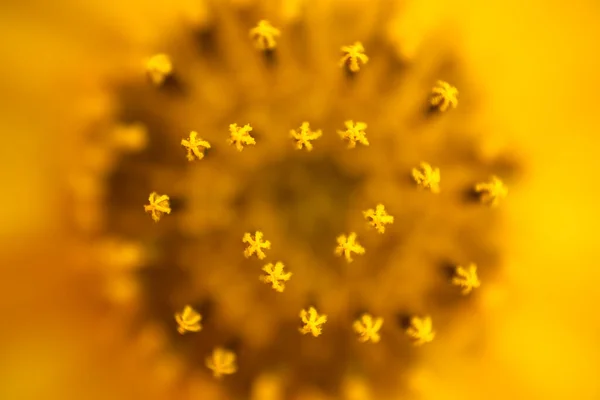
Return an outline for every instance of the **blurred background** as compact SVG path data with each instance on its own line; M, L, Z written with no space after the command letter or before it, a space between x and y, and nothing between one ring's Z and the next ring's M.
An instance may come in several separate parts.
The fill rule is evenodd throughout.
M3 61L0 65L0 114L3 196L2 201L0 307L4 318L0 335L0 399L145 399L150 398L253 399L498 399L507 397L537 399L600 399L600 321L596 263L598 142L600 4L591 0L478 2L472 1L273 0L21 1L4 0L0 5ZM271 234L274 256L284 258L298 277L280 298L264 291L257 278L261 266L241 259L243 232L260 228ZM220 143L199 165L189 166L178 141L196 128L214 144L226 139L228 123L255 123L259 145L238 155ZM481 291L467 300L444 288L429 265L441 257L464 263L474 259L483 265ZM316 225L334 235L346 229L358 230L374 257L357 263L350 272L319 247ZM463 205L455 198L464 185L486 179L492 172L506 177L510 194L496 211ZM392 318L403 306L416 313L431 312L441 325L434 343L415 349L405 343ZM435 200L401 182L399 174L425 157L439 164L450 194ZM140 154L117 156L100 146L104 133L135 122L145 123L149 144ZM386 240L360 230L350 211L371 207L382 197L399 216ZM418 113L437 78L452 80L460 90L459 108L433 120ZM335 139L323 139L323 150L304 160L285 145L288 129L297 128L306 117ZM356 310L365 307L387 317L379 347L358 347L348 327ZM144 63L148 56L165 51L172 55L183 86L159 92L145 79ZM275 66L266 63L252 47L246 31L264 17L282 30ZM369 151L343 152L333 132L351 118L367 121L373 134ZM216 382L202 362L214 345L229 344L239 353L239 373ZM298 311L313 299L331 316L321 338L294 337ZM340 46L362 40L372 61L351 81L336 66ZM204 331L180 338L171 317L187 302L208 308ZM154 186L176 198L173 214L154 225L142 208ZM77 173L93 167L104 172L91 178ZM282 131L284 140L267 138L270 131ZM279 189L291 203L280 209ZM397 286L379 286L391 279Z

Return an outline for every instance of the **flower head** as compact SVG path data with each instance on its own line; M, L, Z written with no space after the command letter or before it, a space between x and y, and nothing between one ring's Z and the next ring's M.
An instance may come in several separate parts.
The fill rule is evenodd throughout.
M455 270L455 275L452 280L453 284L462 288L461 293L465 295L470 293L474 289L480 287L480 282L477 273L477 269L476 264L472 263L467 267L457 266Z
M243 243L249 244L248 245L244 252L244 256L247 258L251 257L254 253L259 259L263 260L266 256L263 249L271 249L271 242L267 240L264 240L264 236L262 232L256 230L254 237L254 239L250 233L245 233L243 237Z
M368 314L363 314L360 319L355 321L353 324L353 329L359 336L359 342L365 342L370 341L376 343L380 341L380 336L379 331L383 323L383 318L376 318L374 319L372 315Z
M363 212L364 217L372 227L376 228L379 233L385 233L385 225L394 223L394 217L387 213L383 204L378 204L375 209L370 209Z
M199 332L202 328L200 322L202 318L200 314L195 311L190 305L186 305L182 312L175 313L175 319L178 325L178 329L177 329L180 334L184 334L186 332Z
M303 122L300 127L298 131L294 129L290 131L291 138L295 140L295 145L296 149L302 149L303 147L308 151L312 151L313 147L311 141L318 139L322 136L322 130L311 131L310 127L308 122Z
M245 145L255 145L256 143L254 138L250 134L252 128L248 123L242 127L238 127L238 125L234 123L229 126L230 133L230 137L227 142L234 145L238 151L242 151Z
M365 129L367 128L367 124L363 122L359 122L355 123L351 119L345 122L346 131L337 130L341 138L348 141L348 148L352 148L356 147L356 144L359 143L365 146L369 146L368 140L366 136Z
M365 253L365 249L356 241L357 234L353 232L348 235L340 235L337 239L338 246L336 247L335 252L336 256L340 256L343 254L347 262L353 262L352 253L355 253L360 255Z
M195 159L202 160L204 157L204 149L210 149L211 145L206 141L198 137L197 131L191 131L188 139L181 139L181 145L186 148L187 152L187 160L192 161Z
M215 348L210 356L206 358L205 363L208 368L213 371L213 376L216 378L220 378L226 375L234 374L237 370L236 357L235 353L220 347Z
M144 206L145 212L150 212L153 220L158 223L163 214L170 214L171 210L169 202L169 196L165 195L159 195L155 192L152 192L149 196L149 204Z
M171 60L169 56L161 53L162 54L157 54L148 59L146 65L146 70L153 84L159 86L163 84L167 77L171 75L173 71L173 68Z
M426 188L430 190L434 193L439 193L440 189L440 172L439 168L434 168L429 164L425 162L420 162L420 169L414 168L412 170L412 175L414 179L421 187Z
M430 104L435 107L438 107L439 111L445 112L449 107L456 108L458 102L457 95L458 97L458 92L457 88L444 81L438 80L436 84L432 90L432 95L430 100Z
M322 332L322 325L327 322L327 315L319 315L314 307L309 307L308 311L304 309L300 311L300 316L302 323L305 325L299 329L302 334L310 333L315 337L319 336Z
M340 61L340 66L342 67L346 65L351 72L359 72L361 64L366 64L369 60L368 56L364 52L365 50L361 42L356 42L352 45L344 46L340 47L343 54L343 56Z
M505 198L508 193L508 189L500 179L496 176L492 176L489 182L479 183L475 186L475 191L480 194L480 198L482 203L487 204L494 207L498 205L501 199Z
M432 341L435 337L435 333L432 328L432 322L431 317L427 316L422 318L416 316L411 318L410 325L406 331L406 334L413 339L413 343L416 345L421 345Z
M290 280L292 273L290 272L284 273L284 264L281 262L276 262L274 266L272 263L266 265L261 269L268 275L262 275L259 279L263 282L272 284L272 288L278 292L283 292L285 288L285 282Z
M249 33L251 38L254 42L256 47L261 50L270 50L276 48L276 43L275 38L280 36L280 30L272 26L270 22L266 20L260 20L256 27L252 28Z

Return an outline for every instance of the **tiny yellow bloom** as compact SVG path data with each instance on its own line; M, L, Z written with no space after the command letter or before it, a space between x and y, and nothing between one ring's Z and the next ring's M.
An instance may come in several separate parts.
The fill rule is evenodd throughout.
M363 314L359 320L354 321L353 325L353 329L359 336L359 341L364 343L370 340L372 342L377 344L380 340L380 336L379 331L383 323L383 318L374 318L369 314Z
M146 70L153 84L159 86L163 84L167 77L171 75L173 71L173 68L171 60L169 56L165 54L156 54L147 60L146 66Z
M435 337L435 333L432 329L432 322L431 317L427 316L422 318L418 317L411 317L410 325L406 331L406 334L413 339L413 343L416 345L421 345L432 341Z
M322 332L322 325L327 322L327 315L319 315L314 307L309 307L308 311L304 309L300 311L300 316L302 323L305 325L298 330L303 334L311 333L315 337L319 336Z
M169 203L169 195L159 195L155 192L152 192L149 197L149 204L144 206L145 212L150 212L153 220L158 223L163 214L170 214L171 210Z
M358 72L360 69L360 64L366 64L369 60L368 56L364 54L365 50L361 42L356 42L352 45L346 46L342 46L341 49L343 56L340 61L340 67L347 65L351 72Z
M187 160L192 161L196 158L201 161L204 157L204 150L212 148L209 142L202 139L197 136L198 135L196 131L191 131L188 139L181 139L181 145L185 147L187 151Z
M361 255L365 253L365 249L356 241L357 234L353 232L348 235L340 235L337 239L338 246L336 247L335 252L336 256L340 256L343 254L347 262L353 262L352 253L355 253Z
M358 122L355 124L353 120L349 120L345 122L346 131L337 130L337 131L341 138L348 141L348 148L355 148L357 143L360 143L365 146L369 146L368 140L366 136L365 129L367 128L367 124L363 122Z
M299 131L295 130L295 129L290 131L290 137L296 141L295 145L296 149L301 149L304 147L308 151L312 151L313 147L311 141L319 138L323 135L321 130L313 131L310 130L309 122L303 122L300 127Z
M468 294L474 289L480 287L480 282L477 273L477 269L476 264L472 263L467 267L457 266L455 270L455 275L452 280L453 284L462 288L461 294L465 295Z
M247 258L251 257L255 253L259 260L265 259L266 255L262 249L271 249L271 242L263 239L264 237L263 233L259 231L255 231L254 239L250 233L245 233L243 237L243 243L249 244L248 245L244 252L244 256Z
M445 112L449 107L456 108L458 102L457 95L458 97L458 92L457 88L444 81L438 80L436 84L432 90L432 95L430 100L430 104L435 107L438 107L440 111Z
M234 123L229 125L230 137L228 140L229 145L234 144L238 151L242 151L245 145L255 145L256 143L254 138L249 134L253 129L248 123L242 127L238 127L238 125Z
M480 194L480 198L482 203L487 204L491 206L497 206L500 200L506 197L508 193L508 188L504 184L498 177L492 176L489 182L483 183L478 183L475 187L475 191Z
M206 365L209 369L213 371L213 376L216 378L220 378L226 375L234 374L237 370L236 357L235 353L227 350L220 347L216 347L212 352L211 356L207 357L205 361Z
M202 318L200 314L195 311L190 305L186 305L181 313L175 313L175 319L178 325L178 332L183 335L186 332L199 332L202 328L200 322Z
M272 288L278 292L283 292L285 288L285 282L290 280L292 274L291 272L283 273L284 265L282 262L276 262L274 266L272 263L266 265L261 269L268 275L264 275L259 278L263 283L272 283Z
M251 38L254 42L256 47L261 50L270 50L276 48L276 43L275 38L280 36L280 30L272 26L269 21L265 20L260 20L256 27L252 28L249 33Z
M365 218L372 227L376 228L379 233L385 233L385 224L392 224L395 218L387 213L383 204L378 204L375 209L370 209L363 212Z
M429 164L425 162L420 162L420 169L414 168L412 170L412 175L414 179L421 187L429 189L434 193L440 193L440 172L439 168L434 168Z

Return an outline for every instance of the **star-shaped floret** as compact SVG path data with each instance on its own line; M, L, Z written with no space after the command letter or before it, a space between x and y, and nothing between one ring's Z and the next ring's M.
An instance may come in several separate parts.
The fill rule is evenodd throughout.
M169 202L169 196L165 195L159 195L155 192L152 192L149 197L149 204L144 206L145 211L151 213L152 218L155 222L159 221L163 214L170 214L171 210Z
M364 47L361 42L355 42L353 45L343 46L341 48L343 55L340 61L340 67L347 66L351 72L359 72L361 64L366 64L369 60L368 56L365 53Z
M439 193L440 189L440 172L439 168L434 168L429 164L425 162L420 162L420 169L416 168L412 168L412 175L417 184L424 188L431 190L432 193Z
M204 150L212 148L209 142L202 139L203 138L198 137L198 133L195 131L191 131L188 139L181 139L181 145L186 148L187 152L187 160L192 161L195 159L202 160L204 157Z
M348 141L348 148L355 148L357 143L359 143L365 146L370 146L366 135L365 129L367 128L367 124L363 122L359 122L355 123L351 119L345 122L346 131L337 130L337 131L341 138Z
M254 237L254 239L250 233L245 233L243 237L243 243L249 244L248 245L244 252L244 256L247 258L251 257L254 253L259 259L263 260L266 256L263 249L271 249L271 242L267 240L264 240L264 236L262 232L256 230Z
M283 292L285 288L285 282L290 280L292 273L290 272L284 273L284 264L281 262L276 262L275 265L271 263L265 265L262 269L266 274L259 278L262 282L271 283L273 289L279 292Z
M353 325L353 329L359 336L359 342L365 342L370 341L376 343L380 341L380 336L379 331L383 323L383 318L373 318L373 316L369 314L363 314L359 320L354 321Z
M375 209L370 209L363 212L364 217L372 227L376 228L379 233L385 233L385 225L394 223L394 217L387 213L383 204L378 204Z
M342 235L338 236L337 241L338 245L335 250L335 254L338 256L344 255L347 262L353 262L352 253L361 255L365 253L365 249L356 241L357 235L353 232L348 235Z
M312 151L313 147L312 141L317 139L322 136L322 130L311 131L310 126L308 122L303 122L301 125L299 130L291 130L290 133L291 138L295 140L295 147L300 150L304 147L308 151Z
M319 315L314 307L309 307L309 310L301 310L300 315L301 320L304 326L300 328L300 333L304 334L310 333L315 337L319 336L322 332L322 325L327 322L327 315Z

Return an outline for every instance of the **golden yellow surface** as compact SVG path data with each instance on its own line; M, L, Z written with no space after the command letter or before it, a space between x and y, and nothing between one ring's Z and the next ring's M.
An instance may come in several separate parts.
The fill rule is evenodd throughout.
M188 357L173 351L163 352L173 338L148 321L133 334L130 327L140 321L131 303L140 282L117 275L110 296L122 302L117 312L99 293L99 279L111 279L111 272L95 273L91 246L96 239L76 231L67 197L75 157L84 150L82 134L91 120L102 120L120 101L111 84L143 73L145 59L169 46L170 40L195 23L198 27L214 18L199 1L45 1L5 2L0 6L3 57L0 68L0 116L3 195L0 231L0 305L3 321L0 331L0 399L214 399L245 398L228 389L243 377L250 399L545 399L600 399L600 325L597 254L598 202L598 140L600 3L593 1L406 1L389 15L379 16L380 3L373 0L215 1L222 9L249 7L258 19L270 19L281 31L277 49L285 46L286 26L309 16L316 36L339 28L340 46L362 39L370 61L360 69L367 80L362 87L372 103L378 101L368 83L368 70L378 65L363 37L374 29L393 43L398 56L408 60L435 59L435 52L449 44L460 52L468 89L478 101L472 124L486 128L480 149L483 159L509 151L519 162L519 172L490 229L500 237L502 253L498 272L487 283L483 275L479 295L447 316L449 329L437 329L434 341L409 351L400 362L389 362L383 349L405 346L397 336L386 338L386 329L394 324L386 317L379 344L353 344L371 371L369 378L351 374L340 379L336 393L326 393L317 384L294 381L294 393L284 390L285 372L251 370L262 362L240 358L238 373L216 382L203 364L206 352ZM264 348L282 314L272 316L262 302L255 315L259 328L240 326L252 347ZM254 282L231 281L230 296L219 305L232 312L227 321L242 321L236 302L250 290L272 290L258 281L259 268ZM224 77L203 88L217 115L229 109L227 93L219 92ZM350 26L325 26L333 9L354 21ZM159 111L175 118L199 112L192 105L171 111L167 106ZM319 49L304 49L311 61L321 56L337 65L338 52L330 56ZM336 298L346 293L333 289L322 301L331 308L344 307ZM251 64L237 79L241 86L254 87ZM142 209L149 192L139 201L139 213L130 220L148 219L147 231L155 226ZM445 112L460 127L462 91L460 86L458 109ZM181 135L173 137L175 146L195 128L182 121ZM344 123L342 117L315 144L315 148ZM298 340L327 340L329 319L320 338L298 336ZM370 303L385 309L388 299L374 296ZM303 121L294 119L281 133L285 136ZM306 350L332 356L326 348L310 345ZM184 336L201 338L209 323L203 317L203 331ZM227 121L222 133L225 144L228 123L244 124L253 121ZM253 165L254 159L240 158L233 165ZM215 190L229 191L225 175ZM294 292L294 274L282 295ZM223 251L223 265L232 259L231 251ZM201 254L215 264L220 254ZM221 222L194 217L217 228ZM376 25L379 17L392 21L384 27ZM101 222L86 214L88 227ZM370 135L370 151L381 149ZM290 321L295 321L300 309L292 307ZM356 166L345 159L348 169L365 167L358 161ZM317 109L327 99L311 98ZM265 122L260 110L247 112ZM327 84L327 73L322 72L318 84ZM259 227L240 227L239 242L244 232ZM444 171L442 167L440 196L444 194ZM280 76L280 85L297 84ZM273 226L272 218L264 214L265 225ZM427 275L415 278L422 288ZM214 213L227 217L216 203ZM244 149L240 157L248 157L253 149ZM252 41L248 40L247 53L253 54ZM310 354L306 358L319 361L319 354ZM417 84L407 86L419 96ZM305 256L296 254L292 257L299 263ZM169 223L169 214L157 224ZM189 369L192 358L199 367ZM355 339L350 325L346 333ZM211 206L211 200L197 196Z

